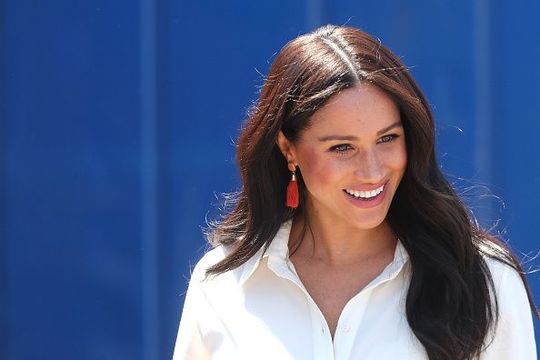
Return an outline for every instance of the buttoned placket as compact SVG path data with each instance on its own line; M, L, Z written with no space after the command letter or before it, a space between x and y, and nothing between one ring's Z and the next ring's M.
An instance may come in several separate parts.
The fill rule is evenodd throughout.
M365 288L347 302L339 317L334 337L334 354L336 360L349 359L356 334L358 329L357 325L361 323L372 293L373 288Z
M395 278L399 273L404 265L404 261L397 261L397 263L395 258L382 272L357 294L346 303L339 317L333 340L326 320L322 312L309 293L301 281L292 262L287 258L286 260L278 257L269 256L268 261L268 267L277 275L295 284L304 294L307 300L312 322L313 340L313 360L343 360L350 359L352 348L356 334L369 302L370 297L374 289Z
M394 259L383 271L356 295L347 302L340 315L334 337L334 346L335 360L341 360L350 359L353 345L353 341L356 337L356 333L360 327L361 322L367 308L371 295L376 288L381 286L385 283L397 277L401 271L405 263L401 253L399 260Z
M292 263L288 259L285 263L282 259L275 259L274 257L270 256L268 260L268 267L277 275L293 283L303 292L308 303L312 325L313 353L313 360L334 360L334 347L330 331L328 325L324 316L319 308L300 280Z

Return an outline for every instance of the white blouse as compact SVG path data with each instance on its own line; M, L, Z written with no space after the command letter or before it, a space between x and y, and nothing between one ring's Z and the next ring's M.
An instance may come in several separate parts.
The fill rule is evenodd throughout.
M225 257L225 249L221 246L213 249L202 258L194 269L186 296L174 353L173 360L188 360L211 359L218 360L265 359L332 360L361 359L365 360L428 359L426 352L409 327L405 312L405 299L410 277L410 266L405 248L398 242L392 262L374 279L347 303L340 315L333 340L323 315L304 287L288 257L288 241L291 225L290 221L283 225L265 253L261 250L247 262L238 268L217 276L204 280L205 270ZM536 348L531 313L525 289L518 273L508 266L486 258L494 279L500 310L500 317L493 340L482 354L481 360L536 360Z

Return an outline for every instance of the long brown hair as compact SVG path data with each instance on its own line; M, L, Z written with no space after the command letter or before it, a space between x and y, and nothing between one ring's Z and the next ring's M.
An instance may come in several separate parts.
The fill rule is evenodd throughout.
M394 54L369 34L351 27L325 26L291 41L280 51L272 65L258 100L242 130L237 143L237 159L241 174L242 188L234 199L234 208L208 232L213 245L223 245L231 247L227 257L207 270L209 274L218 274L239 267L261 249L268 246L283 222L305 213L302 205L294 211L284 206L286 186L290 176L285 159L275 143L280 129L292 143L309 124L311 115L336 93L361 83L367 83L377 86L388 94L399 108L407 145L408 164L389 211L387 220L409 253L412 273L406 304L406 314L411 329L425 348L430 359L445 360L474 359L482 351L489 329L497 322L498 306L491 303L490 292L495 290L492 278L483 256L489 256L510 265L520 273L527 289L532 310L538 316L521 266L504 244L477 226L466 207L441 172L436 159L434 123L427 101L408 70ZM298 176L302 204L306 193L300 170Z

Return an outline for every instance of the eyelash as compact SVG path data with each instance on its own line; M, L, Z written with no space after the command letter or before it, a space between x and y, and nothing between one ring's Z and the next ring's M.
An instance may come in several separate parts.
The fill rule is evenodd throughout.
M349 144L339 144L333 146L329 149L331 152L335 152L339 154L344 154L353 149L351 145ZM389 143L395 140L400 136L396 134L390 134L384 136L379 139L378 144L384 144Z
M352 150L352 147L348 144L341 144L333 146L330 149L330 151L340 153L344 153L350 150Z
M381 143L386 143L391 142L398 138L400 136L396 134L389 134L384 136L378 141ZM387 140L384 140L385 139Z

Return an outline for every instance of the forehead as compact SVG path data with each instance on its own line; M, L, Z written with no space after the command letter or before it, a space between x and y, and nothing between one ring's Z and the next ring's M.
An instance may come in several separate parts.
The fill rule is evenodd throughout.
M330 98L325 104L312 115L310 125L305 131L308 133L318 134L332 132L346 132L348 135L353 133L358 136L365 134L375 133L381 129L389 125L394 123L400 119L399 109L392 99L382 90L373 85L367 84L359 84L352 88L344 90Z

